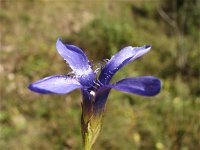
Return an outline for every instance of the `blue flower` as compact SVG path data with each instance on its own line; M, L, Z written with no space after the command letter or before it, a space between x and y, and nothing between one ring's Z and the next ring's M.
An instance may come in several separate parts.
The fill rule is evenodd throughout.
M105 65L100 68L101 73L97 77L97 71L92 71L92 66L86 55L84 53L79 47L73 45L63 44L61 40L58 38L56 45L58 52L69 65L72 70L72 75L56 75L47 77L33 83L29 85L29 89L35 92L43 94L47 94L51 93L56 94L66 94L76 89L81 89L83 98L83 106L86 112L90 113L94 113L103 112L107 98L111 89L112 89L144 96L153 96L159 93L161 84L159 79L155 77L151 76L146 76L130 78L126 78L119 81L115 83L109 83L115 73L125 65L148 52L151 48L151 46L135 47L130 46L126 47L121 50L110 59Z
M136 47L129 46L122 49L116 54L103 66L99 68L100 72L98 77L97 70L93 71L92 66L88 59L81 49L73 45L62 44L62 40L58 39L56 45L58 52L69 65L72 70L71 75L56 75L47 77L33 83L29 85L29 89L35 92L43 94L47 94L51 93L56 94L66 94L76 89L81 89L82 95L82 107L81 126L82 130L83 146L85 150L90 150L95 141L99 134L102 124L102 120L104 112L106 101L111 89L117 90L144 96L153 96L159 93L161 84L159 79L151 76L147 76L131 78L126 78L119 81L115 83L109 83L115 73L125 65L148 52L151 48L150 46Z

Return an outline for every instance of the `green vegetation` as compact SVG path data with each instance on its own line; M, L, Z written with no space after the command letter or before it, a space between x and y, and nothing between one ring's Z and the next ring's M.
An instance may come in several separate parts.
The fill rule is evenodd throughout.
M95 2L89 1L62 1L58 2L43 0L22 0L18 1L0 1L0 37L1 41L0 50L0 149L7 150L31 150L35 149L54 150L81 150L81 134L80 127L81 99L79 90L67 95L41 95L30 92L27 88L27 84L46 76L56 74L66 74L70 70L56 51L55 44L57 37L61 37L66 42L79 46L87 53L89 58L98 66L99 61L109 58L126 45L139 46L149 44L153 46L152 50L146 55L123 68L114 78L113 81L127 77L150 75L159 77L162 81L162 91L158 96L149 98L113 91L108 99L103 128L94 148L96 150L200 150L199 136L200 132L200 64L199 58L200 54L200 42L199 28L200 6L197 0L191 0L133 1L112 1L100 0Z

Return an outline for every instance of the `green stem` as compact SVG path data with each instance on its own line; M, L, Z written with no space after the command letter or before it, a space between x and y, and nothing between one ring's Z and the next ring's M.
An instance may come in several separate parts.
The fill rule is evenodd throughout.
M91 150L92 146L91 140L89 135L87 134L85 134L85 137L83 139L83 150Z
M101 117L97 117L93 118L95 117L90 118L88 122L85 122L82 116L82 120L81 123L82 125L82 130L83 146L83 150L91 150L93 145L95 142L99 134L101 128L102 122L101 124L102 119L102 115Z

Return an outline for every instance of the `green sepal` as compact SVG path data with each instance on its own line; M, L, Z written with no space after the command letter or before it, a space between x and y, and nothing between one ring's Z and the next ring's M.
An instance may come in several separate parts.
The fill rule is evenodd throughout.
M100 132L102 126L103 112L101 114L97 114L95 115L92 113L85 113L85 111L83 111L81 119L82 134L83 142L83 150L91 150L91 149L97 138Z

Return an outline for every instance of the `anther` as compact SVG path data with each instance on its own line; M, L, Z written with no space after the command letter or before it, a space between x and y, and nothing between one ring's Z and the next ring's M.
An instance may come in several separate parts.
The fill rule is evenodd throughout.
M91 96L95 97L95 92L94 91L90 91L90 95L93 95Z

